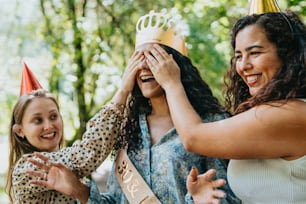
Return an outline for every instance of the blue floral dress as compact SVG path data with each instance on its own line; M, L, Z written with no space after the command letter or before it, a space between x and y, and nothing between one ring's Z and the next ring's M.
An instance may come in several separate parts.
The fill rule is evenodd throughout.
M221 178L226 179L227 167L227 161L222 159L207 157L201 155L186 151L176 131L174 128L170 130L155 144L151 146L150 141L151 141L147 122L146 115L140 115L139 118L143 145L136 153L128 152L129 157L138 171L142 176L153 192L163 204L170 204L193 203L191 196L187 193L186 184L186 179L189 172L193 166L198 168L200 174L211 168L216 169L216 178ZM105 203L128 204L128 202L117 181L113 165L113 168L108 179L107 192L100 194L97 187L92 182L90 185L90 196L87 204L98 203L100 204ZM241 203L239 199L233 194L228 185L226 185L221 188L227 195L226 199L222 200L222 204L232 204ZM205 122L224 119L227 115L213 114L208 114L204 119Z

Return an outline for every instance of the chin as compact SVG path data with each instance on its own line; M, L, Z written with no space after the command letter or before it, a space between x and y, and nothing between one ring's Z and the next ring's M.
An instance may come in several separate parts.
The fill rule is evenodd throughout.
M254 96L258 94L259 90L260 89L253 90L255 89L249 91L251 96Z

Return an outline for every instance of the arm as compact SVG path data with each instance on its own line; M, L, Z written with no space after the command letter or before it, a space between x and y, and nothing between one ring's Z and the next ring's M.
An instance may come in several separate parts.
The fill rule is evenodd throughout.
M111 103L103 107L87 124L87 128L81 141L77 141L70 147L64 148L57 152L47 153L48 152L42 153L49 157L51 162L62 163L77 174L78 177L87 176L97 168L105 159L109 154L115 142L115 139L120 129L123 118L123 111L124 106L120 105L125 103L129 94L132 90L134 86L136 72L137 74L138 64L144 58L143 53L135 52L131 58L124 74L122 84L114 96ZM26 170L36 170L38 169L26 160L34 155L28 154L22 156L16 164L12 175L13 181L13 188L16 193L22 200L24 196L49 190L42 185L39 189L37 186L29 185L23 185L34 177L26 174Z
M115 138L120 130L121 123L122 125L124 107L127 99L134 86L136 74L138 70L138 65L144 57L142 53L138 52L135 52L130 59L123 75L121 87L118 90L112 99L110 104L102 108L88 123L86 132L85 132L81 141L76 143L71 147L60 150L60 152L53 153L50 157L51 161L60 162L64 164L72 170L77 173L79 177L87 176L97 168L106 158L109 154L115 142Z
M87 128L85 132L81 141L76 141L71 147L67 147L62 149L57 152L47 153L42 153L49 157L51 161L57 163L57 162L62 163L69 168L78 174L79 177L83 177L88 175L101 165L101 164L107 157L110 153L114 144L122 122L123 118L122 112L117 108L112 105L107 105L100 110L87 124Z
M305 146L306 144L305 134L306 128L306 110L305 103L292 100L283 105L277 102L271 103L273 105L262 105L251 109L228 119L221 121L206 123L202 123L201 119L195 111L189 102L180 79L180 74L178 66L170 55L168 55L160 46L155 46L150 53L146 53L147 62L155 78L165 91L172 118L182 141L186 149L204 155L215 157L239 159L266 158L292 158L301 156L306 154Z

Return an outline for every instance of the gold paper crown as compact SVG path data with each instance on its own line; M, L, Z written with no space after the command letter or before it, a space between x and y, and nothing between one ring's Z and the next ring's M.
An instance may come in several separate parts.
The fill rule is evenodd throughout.
M157 43L165 45L170 47L176 50L187 57L187 51L185 43L185 36L176 35L174 31L174 23L170 21L166 14L154 12L155 11L150 11L150 13L140 17L136 25L136 39L135 48L146 43Z
M259 14L269 12L280 12L280 9L276 1L277 0L251 0L249 11L249 15L255 14Z

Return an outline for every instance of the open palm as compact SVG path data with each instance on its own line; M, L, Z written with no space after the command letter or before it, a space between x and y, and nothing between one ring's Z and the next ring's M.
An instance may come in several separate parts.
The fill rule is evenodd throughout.
M198 174L198 170L194 167L190 172L187 178L187 187L188 191L191 195L192 196L195 203L196 204L218 204L222 202L218 198L223 198L227 195L221 190L215 189L222 186L226 183L223 179L212 180L212 179L215 174L215 170L211 169L206 172L206 173L199 175Z
M33 159L29 159L29 161L41 169L36 171L30 170L27 171L28 174L38 177L38 179L36 180L31 180L30 182L31 184L42 185L55 190L63 193L69 196L73 194L73 190L74 190L76 186L80 186L81 182L77 176L69 169L67 167L60 163L53 163L48 165L44 164L48 162L48 158L37 152L36 156L37 156L44 161L46 162L44 163ZM47 174L46 178L45 174Z

